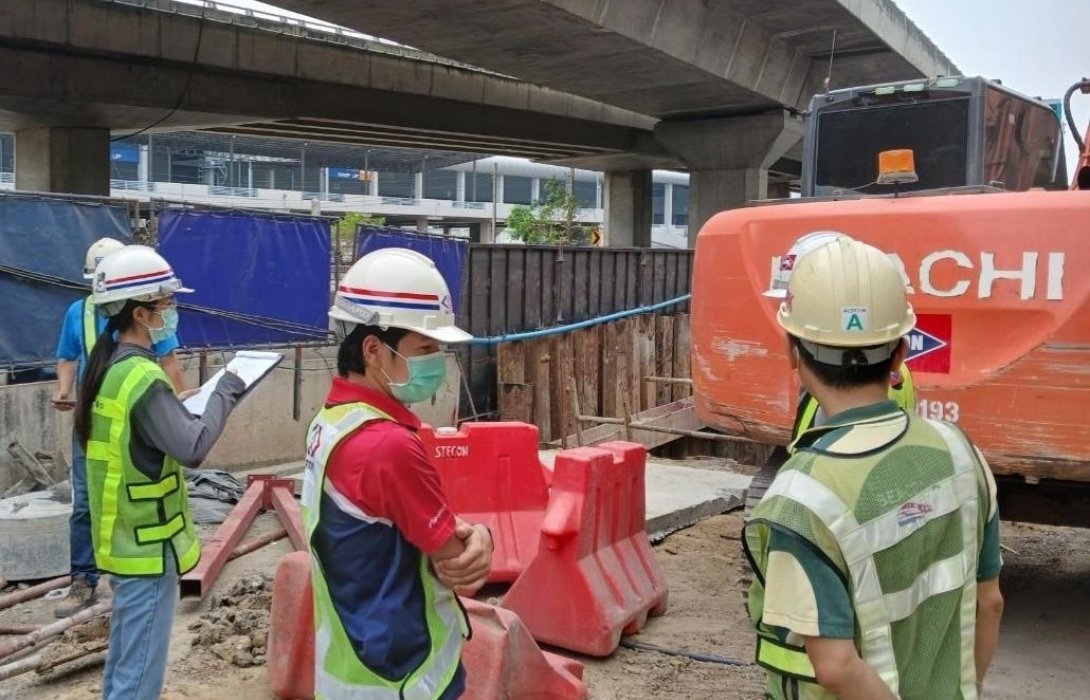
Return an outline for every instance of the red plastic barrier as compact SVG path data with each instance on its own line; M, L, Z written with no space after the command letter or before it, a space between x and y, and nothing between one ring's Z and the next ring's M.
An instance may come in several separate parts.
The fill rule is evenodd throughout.
M463 697L467 700L582 700L589 696L582 681L583 665L576 661L541 650L525 626L514 612L472 600L462 599L469 614L473 632L472 638L464 645L462 659L467 671L467 685Z
M306 552L293 552L283 557L278 567L274 580L267 659L269 684L274 695L283 700L312 700L314 696L314 649L315 639L312 588L310 573L310 555Z
M489 580L495 582L513 582L538 553L541 525L550 495L538 453L539 430L534 426L515 422L465 423L460 431L448 428L434 429L424 425L419 434L432 461L436 467L451 508L455 514L470 522L488 525L494 538L493 567Z
M555 465L552 497L543 523L540 553L507 593L501 605L516 612L538 641L594 656L607 656L617 648L622 633L632 634L642 628L648 615L662 615L666 609L668 593L665 577L652 552L645 528L645 479L646 450L640 445L613 441L594 448L578 448L559 453Z
M588 696L582 681L583 667L579 662L542 651L515 613L469 599L461 599L470 616L473 635L463 648L462 660L466 669L467 688L463 696L466 700L582 700ZM268 677L273 694L282 700L314 700L314 629L309 554L297 552L285 556L280 562L274 582L268 652Z

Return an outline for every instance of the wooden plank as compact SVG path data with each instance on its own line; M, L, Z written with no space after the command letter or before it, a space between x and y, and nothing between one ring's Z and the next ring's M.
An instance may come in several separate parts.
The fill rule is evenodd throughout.
M582 321L590 318L589 309L589 303L591 276L589 265L589 252L584 250L573 250L565 254L569 257L572 274L572 284L573 306L571 321Z
M602 316L616 311L616 298L618 290L618 280L620 279L616 265L617 257L614 251L602 252L600 259L600 300L599 309Z
M532 327L527 322L527 313L526 304L536 305L537 300L526 294L526 252L522 250L508 251L506 258L506 277L498 282L504 292L506 299L506 313L505 332L515 332L527 330Z
M542 327L548 327L558 324L557 309L558 290L556 286L556 264L554 259L555 253L551 250L534 250L535 254L538 258L541 271L542 283L540 298L542 306Z
M573 332L573 373L578 391L578 400L581 412L597 415L601 408L600 390L601 356L601 325Z
M525 365L527 342L500 343L497 348L497 378L500 384L514 383L519 384L527 383L526 369Z
M558 320L563 323L568 323L572 321L574 311L572 287L573 281L573 269L571 257L562 250L558 250L554 259L555 265L555 275L554 284L558 294L557 303Z
M687 313L674 316L675 343L674 348L674 378L691 378L691 348L690 317ZM691 386L680 384L673 384L672 389L673 400L678 400L689 396L693 393Z
M541 441L549 441L553 440L552 429L550 385L550 362L549 339L545 338L532 342L527 349L527 371L532 383L533 397L533 417L532 422L539 427Z
M644 251L626 253L627 260L628 274L626 281L626 300L623 308L633 308L644 304L644 299L649 296L651 286L644 286Z
M525 273L524 284L524 313L525 327L519 330L536 330L544 327L543 320L543 300L545 296L542 281L542 265L540 251L528 250L523 252Z
M490 335L496 335L508 332L507 319L508 300L507 275L507 257L508 251L501 249L493 250L489 264L490 286L489 311L489 322L488 331Z
M603 325L603 330L601 352L601 394L602 398L601 405L602 416L619 417L621 413L621 406L619 402L620 392L619 385L627 370L621 366L621 351L622 347L621 338L623 331L621 325L623 321Z
M688 398L682 400L637 413L632 416L632 422L659 427L665 427L686 430L701 430L705 427L696 414L692 399ZM583 444L587 446L615 440L625 440L625 426L605 424L593 427L588 423L582 434ZM633 441L640 443L651 449L678 440L681 436L642 430L634 427L631 431ZM574 444L576 435L572 434L567 437L568 444Z
M659 254L651 256L652 268L652 290L653 290L651 303L656 303L664 301L668 298L666 294L667 276L667 257L663 254Z
M588 315L592 318L603 315L602 304L603 285L609 283L602 275L602 266L601 261L604 254L599 250L592 250L587 252L588 260L587 266L589 291L588 296Z
M663 377L672 377L674 365L674 316L656 316L656 355L655 364L656 370L655 375ZM656 389L657 403L661 405L671 402L673 394L670 384L659 384Z
M646 314L639 317L639 335L638 339L639 347L639 389L641 410L647 410L657 406L657 389L656 385L645 380L649 376L654 376L656 372L655 363L655 317L651 314Z
M624 343L624 349L628 366L627 384L625 396L630 412L634 414L643 410L642 402L641 351L640 336L641 320L639 316L626 319L626 325Z
M487 248L472 247L470 258L470 280L469 284L470 296L468 305L469 313L468 331L476 336L484 336L489 334L489 316L491 292L490 283L490 253Z
M576 424L574 419L572 387L571 379L574 373L574 341L572 332L553 337L551 345L551 360L550 364L551 376L551 416L554 435L558 437L576 433ZM569 445L574 446L574 442Z

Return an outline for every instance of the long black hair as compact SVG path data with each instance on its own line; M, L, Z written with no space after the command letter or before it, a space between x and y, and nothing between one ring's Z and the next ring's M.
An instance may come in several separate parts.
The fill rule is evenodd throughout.
M82 383L79 388L78 401L74 417L76 437L85 450L90 436L92 407L110 366L110 361L117 347L115 334L128 330L134 323L134 313L137 308L142 307L151 309L155 308L154 302L140 302L129 299L119 312L109 317L105 329L98 337L88 359Z

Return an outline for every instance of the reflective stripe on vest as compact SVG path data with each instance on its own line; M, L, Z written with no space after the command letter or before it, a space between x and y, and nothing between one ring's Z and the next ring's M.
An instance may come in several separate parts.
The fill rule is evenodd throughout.
M84 299L83 305L82 324L84 357L88 361L98 336L96 308L92 298L90 296Z
M319 562L312 551L311 568L316 624L315 697L319 700L431 700L451 683L461 658L462 638L468 631L468 623L453 592L436 581L430 570L428 558L421 554L419 574L424 593L431 651L420 667L400 681L390 681L369 670L355 653L333 605ZM322 493L327 494L342 511L360 520L392 526L388 521L367 515L345 499L325 477L329 458L340 443L368 423L378 420L394 420L390 416L366 404L354 403L323 409L312 423L308 433L308 445L301 503L309 544L319 523ZM349 659L355 661L349 668L333 669L327 667Z
M93 404L91 434L86 451L93 538L97 566L104 571L124 576L162 575L164 569L165 543L173 548L180 575L188 572L199 562L200 544L189 513L181 466L171 458L164 457L160 479L152 481L132 463L130 445L132 426L130 420L131 410L156 380L170 382L159 366L143 357L130 357L110 367Z
M972 659L976 613L975 580L979 547L977 531L980 505L975 461L965 440L949 425L929 420L949 449L955 474L919 492L912 500L928 508L928 521L959 510L963 547L960 553L933 563L906 589L886 594L882 590L874 555L896 545L916 532L927 520L914 527L905 527L898 523L899 509L895 508L861 526L852 511L833 491L808 474L795 470L781 473L765 495L765 499L781 497L795 501L817 516L834 536L844 558L852 584L853 602L860 632L861 656L893 691L899 688L899 673L894 650L891 624L912 615L924 600L962 588L961 624L962 660L961 685L964 698L976 698L975 670L966 668L965 659ZM781 671L791 674L793 665Z
M815 670L805 648L781 643L763 635L759 634L757 640L756 660L759 665L776 673L813 683L817 682Z

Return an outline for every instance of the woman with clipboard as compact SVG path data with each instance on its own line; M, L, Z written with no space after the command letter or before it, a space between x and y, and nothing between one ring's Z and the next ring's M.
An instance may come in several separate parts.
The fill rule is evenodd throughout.
M108 255L97 267L93 284L93 303L109 320L89 359L75 418L76 437L85 448L94 550L98 569L112 575L113 603L109 649L103 684L103 699L152 700L160 697L180 576L195 567L200 557L200 543L189 513L183 467L199 466L223 431L226 419L246 386L234 373L224 373L200 418L194 417L181 403L151 351L152 344L175 331L178 320L173 294L193 291L184 288L168 263L150 247L130 245Z

